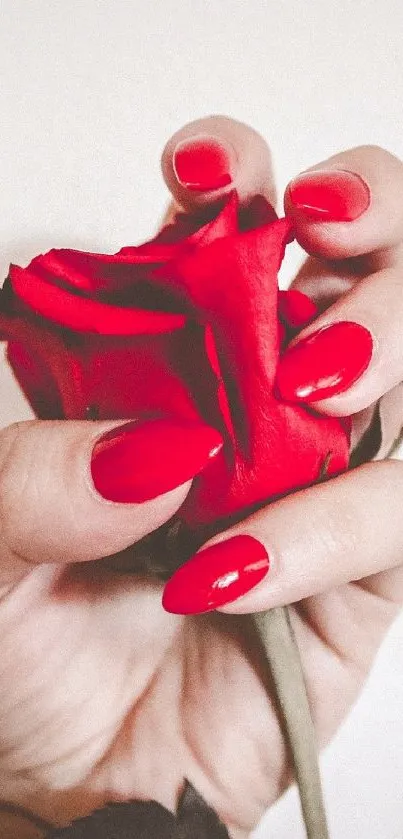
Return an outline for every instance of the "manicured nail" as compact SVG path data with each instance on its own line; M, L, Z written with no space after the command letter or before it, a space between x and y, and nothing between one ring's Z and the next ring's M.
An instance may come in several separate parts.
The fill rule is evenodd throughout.
M196 614L213 610L230 602L245 594L265 577L269 569L269 558L265 547L256 539L247 535L239 535L214 545L199 552L180 568L166 584L163 595L163 606L166 611L178 614Z
M202 424L162 419L144 422L131 422L109 431L95 443L91 461L91 472L95 489L106 499L117 502L130 503L141 503L174 489L197 475L221 449L223 442L221 435L212 427Z
M178 181L189 190L199 192L219 189L232 183L234 170L236 166L237 156L235 150L228 142L210 135L198 135L182 141L176 146L173 157L173 168Z
M365 327L353 322L342 321L325 326L286 350L279 363L276 382L277 390L282 398L288 401L312 402L327 398L345 391L364 373L370 362L373 350L373 340L370 332Z
M304 173L295 178L288 187L288 194L294 206L308 218L315 221L345 222L354 220L361 216L367 209L370 203L370 189L364 180L357 174L346 170L317 170L313 172Z

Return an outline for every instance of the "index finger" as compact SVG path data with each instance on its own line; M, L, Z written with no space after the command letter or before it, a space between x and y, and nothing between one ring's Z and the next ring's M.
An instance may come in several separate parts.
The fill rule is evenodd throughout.
M161 161L163 175L177 205L189 212L220 202L233 188L237 191L241 204L245 204L251 198L257 195L263 195L273 206L276 201L276 195L270 150L264 138L248 125L220 115L214 115L197 120L186 125L174 134L167 143L163 152Z

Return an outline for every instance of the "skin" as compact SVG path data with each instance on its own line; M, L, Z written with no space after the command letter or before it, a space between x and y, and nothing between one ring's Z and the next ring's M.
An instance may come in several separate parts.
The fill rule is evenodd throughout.
M58 825L109 801L151 796L173 809L185 775L220 815L236 839L245 836L291 781L291 771L275 707L262 686L259 657L246 621L238 615L298 601L290 610L301 651L318 740L322 746L331 739L362 687L380 643L400 608L403 589L401 503L403 488L403 464L393 460L366 465L345 476L272 505L214 541L247 532L264 542L272 557L272 572L253 592L222 609L233 616L216 613L192 619L169 615L162 610L160 584L106 571L95 560L121 550L167 521L182 504L191 483L142 505L113 504L98 497L91 483L88 463L96 437L117 423L31 422L12 425L0 433L0 727L0 786L3 798L25 806ZM403 204L403 166L394 156L374 146L345 151L313 168L348 168L365 178L373 194L369 210L354 223L311 223L294 211L286 191L285 206L294 219L298 239L310 255L294 285L319 298L338 298L304 334L334 319L354 320L370 328L377 342L374 359L363 378L348 391L316 406L319 410L338 415L365 411L403 378L400 339L403 303L395 289L402 272ZM191 194L178 184L171 164L175 143L193 134L210 133L230 141L236 149L239 164L233 180L243 202L258 191L275 200L269 150L262 138L245 125L220 117L210 117L184 127L167 143L162 160L163 172L176 204L188 209L219 200L223 193ZM38 830L12 823L6 839L38 836Z

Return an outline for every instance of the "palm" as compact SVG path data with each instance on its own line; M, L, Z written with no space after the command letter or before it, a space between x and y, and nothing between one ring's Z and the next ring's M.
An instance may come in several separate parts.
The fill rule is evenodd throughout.
M2 649L0 692L3 748L0 759L1 785L8 799L24 804L54 822L88 812L111 798L153 797L174 808L176 791L186 775L218 811L234 833L251 827L287 784L291 773L275 709L262 688L249 622L216 614L185 620L166 614L160 606L160 585L127 577L112 577L88 564L63 570L43 565L28 576L3 603L0 614ZM379 642L395 608L361 585L353 584L304 602L294 610L293 617L304 662L318 735L322 743L330 737L358 692ZM29 799L23 794L28 779Z

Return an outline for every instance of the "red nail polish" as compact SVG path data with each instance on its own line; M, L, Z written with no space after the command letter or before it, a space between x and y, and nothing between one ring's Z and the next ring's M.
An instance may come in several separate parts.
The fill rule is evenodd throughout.
M364 373L370 362L373 350L373 341L370 332L360 324L345 321L336 323L323 327L287 350L280 360L277 373L277 390L283 399L290 401L312 402L327 398L345 391Z
M189 190L200 192L219 189L232 183L232 172L236 164L236 154L234 149L227 143L212 136L204 135L199 135L180 142L175 149L173 157L173 167L178 181Z
M91 473L96 490L106 499L117 502L130 503L141 503L174 489L197 475L220 450L223 443L221 435L212 427L197 423L160 419L146 422L131 422L107 432L94 446L91 463Z
M269 569L269 560L266 548L256 539L247 535L239 535L202 550L180 568L166 584L163 595L163 606L166 611L178 614L195 614L210 611L231 602L246 593L260 582L266 575Z
M310 219L316 221L346 222L355 220L363 214L370 204L370 191L368 186L362 178L355 173L343 170L315 170L317 171L302 174L292 181L287 191L294 207Z

